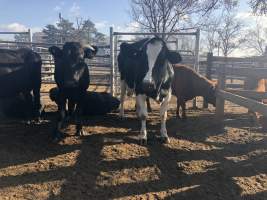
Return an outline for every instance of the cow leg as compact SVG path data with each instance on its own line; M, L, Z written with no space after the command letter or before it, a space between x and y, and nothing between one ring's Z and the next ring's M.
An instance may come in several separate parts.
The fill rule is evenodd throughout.
M76 134L77 136L81 136L86 135L86 131L83 130L82 123L82 104L81 102L76 105L75 116L76 130Z
M136 110L138 118L141 120L141 128L140 132L139 139L142 145L147 143L147 137L146 122L147 114L146 99L146 95L137 95L136 100L136 105L137 109Z
M25 108L22 110L24 111L23 114L25 116L29 119L32 118L34 113L32 112L34 111L33 104L32 105L33 101L32 96L30 92L25 92L27 93L23 93L25 99L26 105L25 103Z
M181 103L182 111L182 119L184 122L187 118L186 113L186 103L183 99Z
M126 84L124 80L121 80L121 87L120 102L120 115L119 113L120 118L124 118L125 117L124 112L124 103L126 91Z
M176 114L176 118L179 119L180 119L180 108L181 104L180 99L177 98L177 103Z
M66 107L65 109L66 103L66 99L61 97L59 101L58 107L58 111L59 115L58 116L58 120L56 125L56 129L55 129L53 137L54 141L56 141L56 142L62 139L63 135L63 134L60 130L63 126L66 115Z
M68 101L68 106L67 117L66 121L70 120L73 114L74 114L75 108L75 103L73 101L69 100Z
M148 112L152 112L151 104L150 103L149 97L147 97L146 100L147 108Z
M171 100L171 91L170 89L168 94L164 99L160 106L160 112L161 128L160 132L161 134L161 139L163 142L164 143L169 143L169 138L167 133L166 124L167 116L167 112L170 100Z
M37 117L37 120L40 121L41 115L43 108L40 101L40 87L37 87L33 89L33 96L34 116Z

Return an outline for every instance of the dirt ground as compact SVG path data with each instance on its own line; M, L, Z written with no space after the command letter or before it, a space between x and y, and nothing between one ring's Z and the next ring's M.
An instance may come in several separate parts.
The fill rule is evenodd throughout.
M137 138L140 126L133 110L134 104L130 98L127 102L126 113L127 119L120 120L117 113L113 113L106 116L90 117L84 119L85 128L88 134L82 137L74 136L74 126L70 125L66 129L67 137L58 144L51 143L51 136L54 125L56 106L48 101L48 97L42 96L46 104L46 112L43 124L28 125L22 120L0 120L0 199L68 199L72 200L95 199L170 199L193 200L267 200L267 135L254 125L246 114L246 110L228 103L227 108L227 113L223 126L219 125L215 118L213 109L207 110L189 110L187 122L178 121L175 117L175 98L170 106L167 125L170 140L170 144L161 144L157 139L160 126L157 105L153 104L154 111L149 115L148 126L149 141L147 146L139 145Z

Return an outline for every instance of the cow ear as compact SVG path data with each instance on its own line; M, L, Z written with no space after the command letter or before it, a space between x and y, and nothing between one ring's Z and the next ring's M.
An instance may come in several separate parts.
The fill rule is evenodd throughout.
M178 52L168 51L167 56L168 61L172 64L176 64L182 61L182 59L179 53Z
M88 58L89 59L93 58L96 54L98 50L98 47L93 45L94 46L85 47L84 50L84 58Z
M62 55L62 51L59 47L55 46L50 46L52 47L49 47L48 51L55 57L60 57Z

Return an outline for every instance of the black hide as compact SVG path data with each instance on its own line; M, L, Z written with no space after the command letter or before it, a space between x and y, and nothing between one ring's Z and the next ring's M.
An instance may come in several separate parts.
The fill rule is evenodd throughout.
M79 119L81 112L82 104L86 95L86 92L89 86L90 81L89 74L89 70L87 65L85 62L85 58L92 58L97 52L97 48L91 47L83 47L80 43L76 42L66 42L64 45L62 50L55 46L49 47L49 52L54 56L55 64L55 72L54 76L58 87L58 102L59 118L54 136L58 140L61 136L60 128L66 116L66 104L67 100L71 108L68 113L72 113L76 104L75 119L76 117L76 135L83 135L81 120Z
M41 110L40 96L41 78L41 69L42 63L40 55L30 49L22 48L24 49L12 50L4 49L0 49L0 98L7 98L14 99L21 93L22 93L29 97L30 93L33 92L33 97L34 115L39 118Z
M120 102L118 99L105 92L89 92L88 90L82 103L82 114L85 116L104 115L118 109ZM49 93L50 97L51 100L56 102L58 105L59 101L58 92L58 88L52 88Z

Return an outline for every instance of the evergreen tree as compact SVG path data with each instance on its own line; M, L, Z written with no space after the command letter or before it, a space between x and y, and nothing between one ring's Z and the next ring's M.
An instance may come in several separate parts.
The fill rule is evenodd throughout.
M60 43L60 33L58 28L57 28L53 25L49 24L48 26L47 24L43 30L43 34L44 32L46 36L44 37L46 38L44 38L47 43Z
M43 30L44 34L46 35L44 39L49 43L64 43L70 41L74 41L91 44L92 43L105 43L106 39L105 35L97 31L97 30L94 23L90 20L89 19L85 20L80 19L79 21L77 18L77 27L74 27L74 24L68 20L63 18L60 18L60 22L57 23L56 26L50 24L46 26Z

